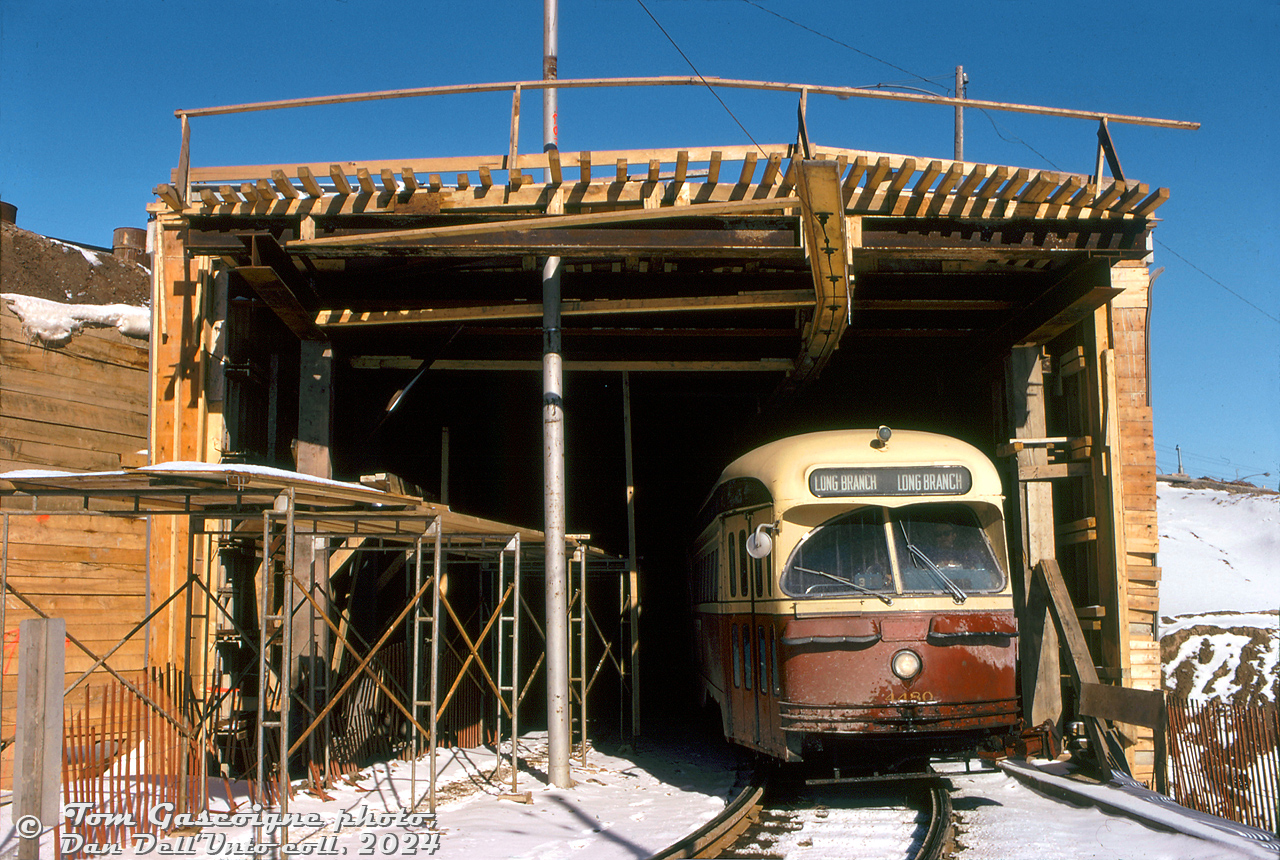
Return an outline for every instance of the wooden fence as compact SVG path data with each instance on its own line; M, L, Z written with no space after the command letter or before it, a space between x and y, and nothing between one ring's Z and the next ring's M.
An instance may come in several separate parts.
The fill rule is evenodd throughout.
M67 703L64 730L63 792L66 804L92 804L91 812L110 816L109 823L68 820L62 824L62 834L81 836L86 844L129 846L135 836L146 833L158 835L161 829L148 815L161 803L171 803L175 814L197 811L203 794L198 783L199 753L190 722L185 715L188 693L187 678L172 666L143 673L133 685L145 698L118 682L84 688Z
M1167 701L1171 795L1181 805L1209 813L1274 833L1280 833L1280 713L1275 705L1249 707L1218 702L1196 705L1170 697Z

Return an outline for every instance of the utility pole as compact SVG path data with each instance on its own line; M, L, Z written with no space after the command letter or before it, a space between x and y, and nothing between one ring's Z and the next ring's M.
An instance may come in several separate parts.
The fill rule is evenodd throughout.
M565 503L563 376L561 348L561 258L548 256L543 269L543 387L545 602L547 672L548 772L551 784L558 788L571 788L570 764L568 610L565 541L566 524ZM544 0L544 80L557 79L558 31L558 0ZM543 89L544 150L557 147L557 89Z
M964 161L964 107L957 105L954 109L955 122L954 143L954 161ZM955 70L955 92L958 99L965 98L967 79L962 66L958 65Z

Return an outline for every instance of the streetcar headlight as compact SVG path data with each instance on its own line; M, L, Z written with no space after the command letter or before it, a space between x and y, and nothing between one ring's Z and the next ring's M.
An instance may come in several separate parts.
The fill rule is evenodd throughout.
M903 680L910 680L918 675L922 667L921 657L911 650L901 650L894 655L891 661L891 669L896 676Z

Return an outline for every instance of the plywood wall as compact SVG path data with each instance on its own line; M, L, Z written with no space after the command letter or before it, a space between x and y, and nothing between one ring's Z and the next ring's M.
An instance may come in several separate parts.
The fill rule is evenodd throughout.
M36 468L72 471L117 469L137 463L137 452L148 445L148 342L127 337L112 329L88 329L60 348L29 340L12 310L0 306L0 471ZM147 614L147 524L145 519L75 514L10 514L4 568L9 589L5 600L0 733L7 744L0 762L0 787L9 787L17 678L17 640L20 621L38 616L33 605L47 616L65 618L69 638L66 655L67 684L91 666L95 660L69 640L73 637L101 657ZM117 670L135 678L146 663L146 639L140 634L117 651L108 662ZM94 680L110 677L100 668Z

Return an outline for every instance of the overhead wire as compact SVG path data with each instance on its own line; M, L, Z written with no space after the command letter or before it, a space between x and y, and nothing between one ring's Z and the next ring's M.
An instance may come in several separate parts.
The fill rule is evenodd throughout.
M692 61L676 42L645 4L642 0L635 0L691 68L694 73L707 89L715 98L757 149L764 155L765 151L710 84L700 72Z
M1274 322L1280 323L1280 319L1265 310L1244 296L1229 287L1221 281L1214 277L1160 240L1155 238L1156 243L1183 262L1238 299L1251 307L1267 318Z

